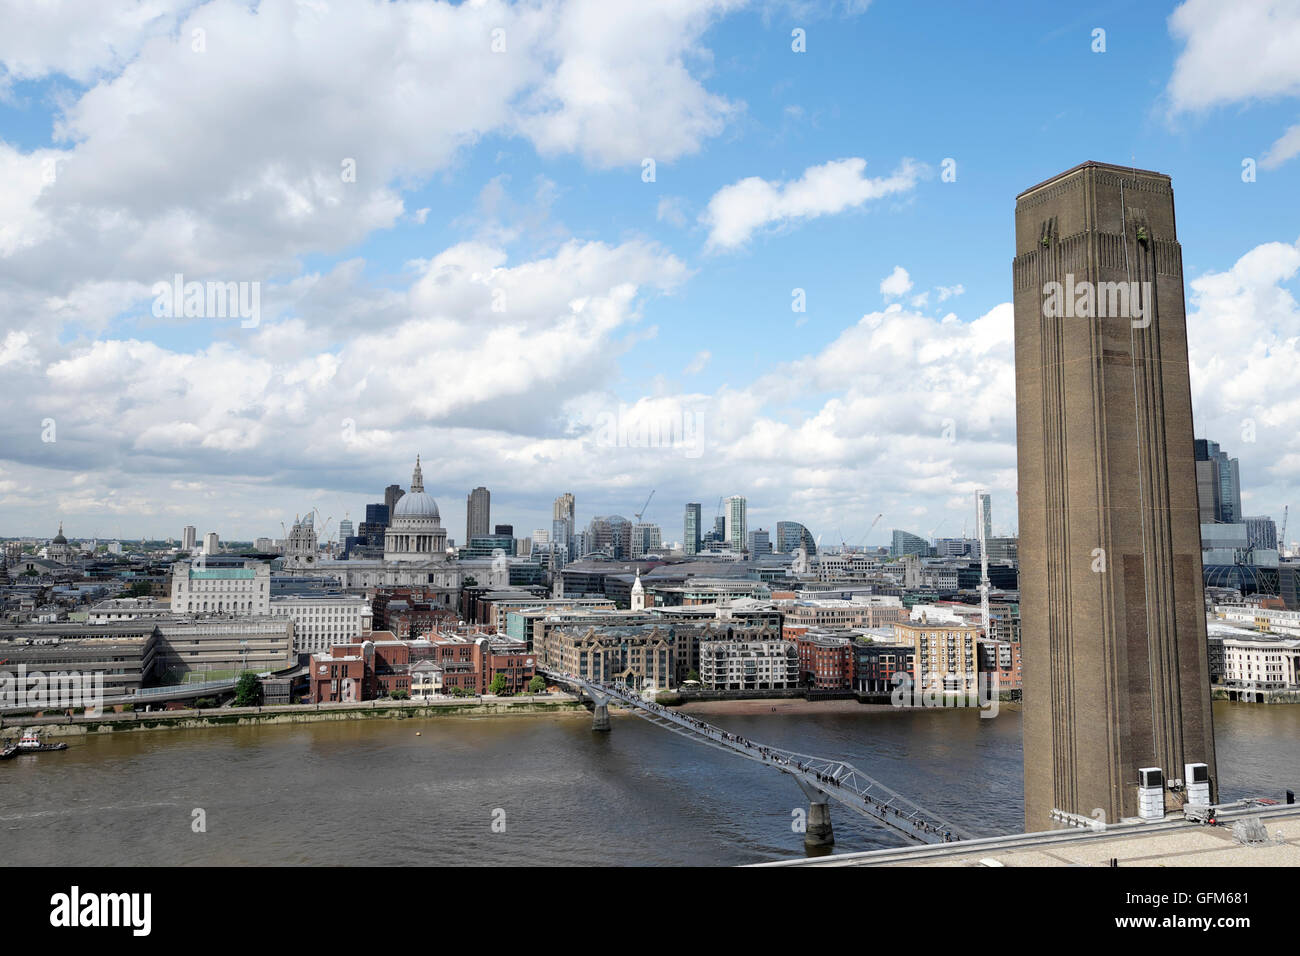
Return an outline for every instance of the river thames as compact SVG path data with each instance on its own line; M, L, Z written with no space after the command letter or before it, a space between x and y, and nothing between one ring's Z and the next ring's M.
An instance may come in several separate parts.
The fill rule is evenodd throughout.
M359 721L110 734L70 740L67 752L21 757L0 765L0 859L8 865L355 865L730 865L803 857L802 837L791 824L807 803L790 777L663 731L632 716L616 716L611 734L593 734L587 714ZM996 719L981 719L976 711L864 709L811 713L698 714L706 720L758 742L847 761L977 836L1022 830L1020 710L1005 704ZM1215 704L1216 739L1223 800L1255 795L1280 799L1285 788L1300 786L1300 706ZM837 853L902 845L903 839L832 803Z

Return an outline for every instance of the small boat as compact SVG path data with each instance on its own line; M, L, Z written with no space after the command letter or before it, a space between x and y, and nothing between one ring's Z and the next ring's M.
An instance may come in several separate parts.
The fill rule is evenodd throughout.
M19 753L19 747L15 744L11 744L0 750L0 761L10 759L17 756Z
M17 746L17 753L23 754L58 751L66 750L68 745L62 742L52 744L41 742L39 731L32 729L24 730Z

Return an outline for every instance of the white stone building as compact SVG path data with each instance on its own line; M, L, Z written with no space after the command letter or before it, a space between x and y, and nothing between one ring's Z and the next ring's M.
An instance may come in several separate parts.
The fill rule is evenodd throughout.
M372 613L370 604L363 594L293 594L278 595L271 600L269 613L275 618L290 618L294 623L294 647L296 654L326 652L336 644L351 643L368 638L372 630Z
M237 564L217 564L209 566L205 555L189 561L179 561L173 566L171 607L174 614L207 614L268 615L270 603L270 567L268 563L248 560Z
M699 650L701 682L706 689L727 690L760 690L792 688L798 686L799 672L799 659L798 648L794 642L785 640L721 641L701 641Z

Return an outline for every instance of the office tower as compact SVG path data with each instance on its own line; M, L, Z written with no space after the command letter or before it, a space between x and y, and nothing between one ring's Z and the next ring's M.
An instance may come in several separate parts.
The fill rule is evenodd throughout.
M991 497L988 493L981 492L977 493L978 506L982 512L984 533L985 537L991 537L993 533L991 518Z
M385 488L385 498L384 502L389 518L393 515L396 504L404 496L404 491L400 485L396 484L391 484Z
M931 550L928 540L902 530L894 529L892 535L892 542L890 552L891 556L896 557L910 555L927 556Z
M553 520L563 519L568 521L571 528L574 526L575 516L575 499L573 493L566 493L554 499L553 508Z
M701 542L701 515L702 507L700 503L688 503L685 508L683 548L684 555L693 555L699 553Z
M184 527L182 537L182 550L191 551L195 549L197 541L195 526L188 525Z
M602 551L619 560L625 560L632 557L633 540L632 533L632 523L620 515L594 517L589 525L587 533L587 547L593 551Z
M726 531L726 520L725 516L716 516L712 535L715 543L720 544L727 540Z
M642 522L633 525L631 533L632 546L631 547L632 557L638 557L662 550L662 529L658 524Z
M1248 547L1257 550L1278 550L1279 546L1277 528L1271 517L1265 516L1243 517L1246 528Z
M1182 267L1170 178L1162 174L1089 161L1019 194L1015 216L1014 300L1021 605L1025 668L1023 717L1026 829L1049 830L1053 808L1091 818L1099 809L1109 823L1139 815L1138 770L1159 767L1166 781L1183 779L1186 764L1206 764L1211 783L1217 782L1212 729Z
M746 540L746 549L752 557L772 553L772 547L769 532L765 529L757 529L748 533Z
M219 538L217 532L209 532L204 535L203 553L206 555L212 555L218 553L219 549Z
M481 537L489 535L490 511L490 492L484 487L480 486L472 490L467 497L467 531L466 538L467 542L471 541L476 537Z
M739 552L744 550L747 532L746 509L746 499L740 495L734 495L727 498L725 502L724 523L724 538L731 550Z
M776 538L775 549L782 553L792 553L803 547L807 555L815 555L818 550L809 530L799 522L787 521L779 521L776 526Z
M504 525L495 525L494 527L493 534L497 536L513 536L513 525L506 524Z
M338 531L338 538L341 542L354 535L353 524L349 517L346 517L339 522Z
M1240 492L1239 460L1228 456L1216 442L1197 438L1194 442L1196 481L1201 523L1235 523L1243 520Z

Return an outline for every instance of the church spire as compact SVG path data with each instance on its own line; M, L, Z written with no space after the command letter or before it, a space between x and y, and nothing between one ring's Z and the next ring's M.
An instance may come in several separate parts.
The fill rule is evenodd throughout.
M420 465L420 458L417 453L417 459L412 478L410 491L413 493L424 492L421 466Z

